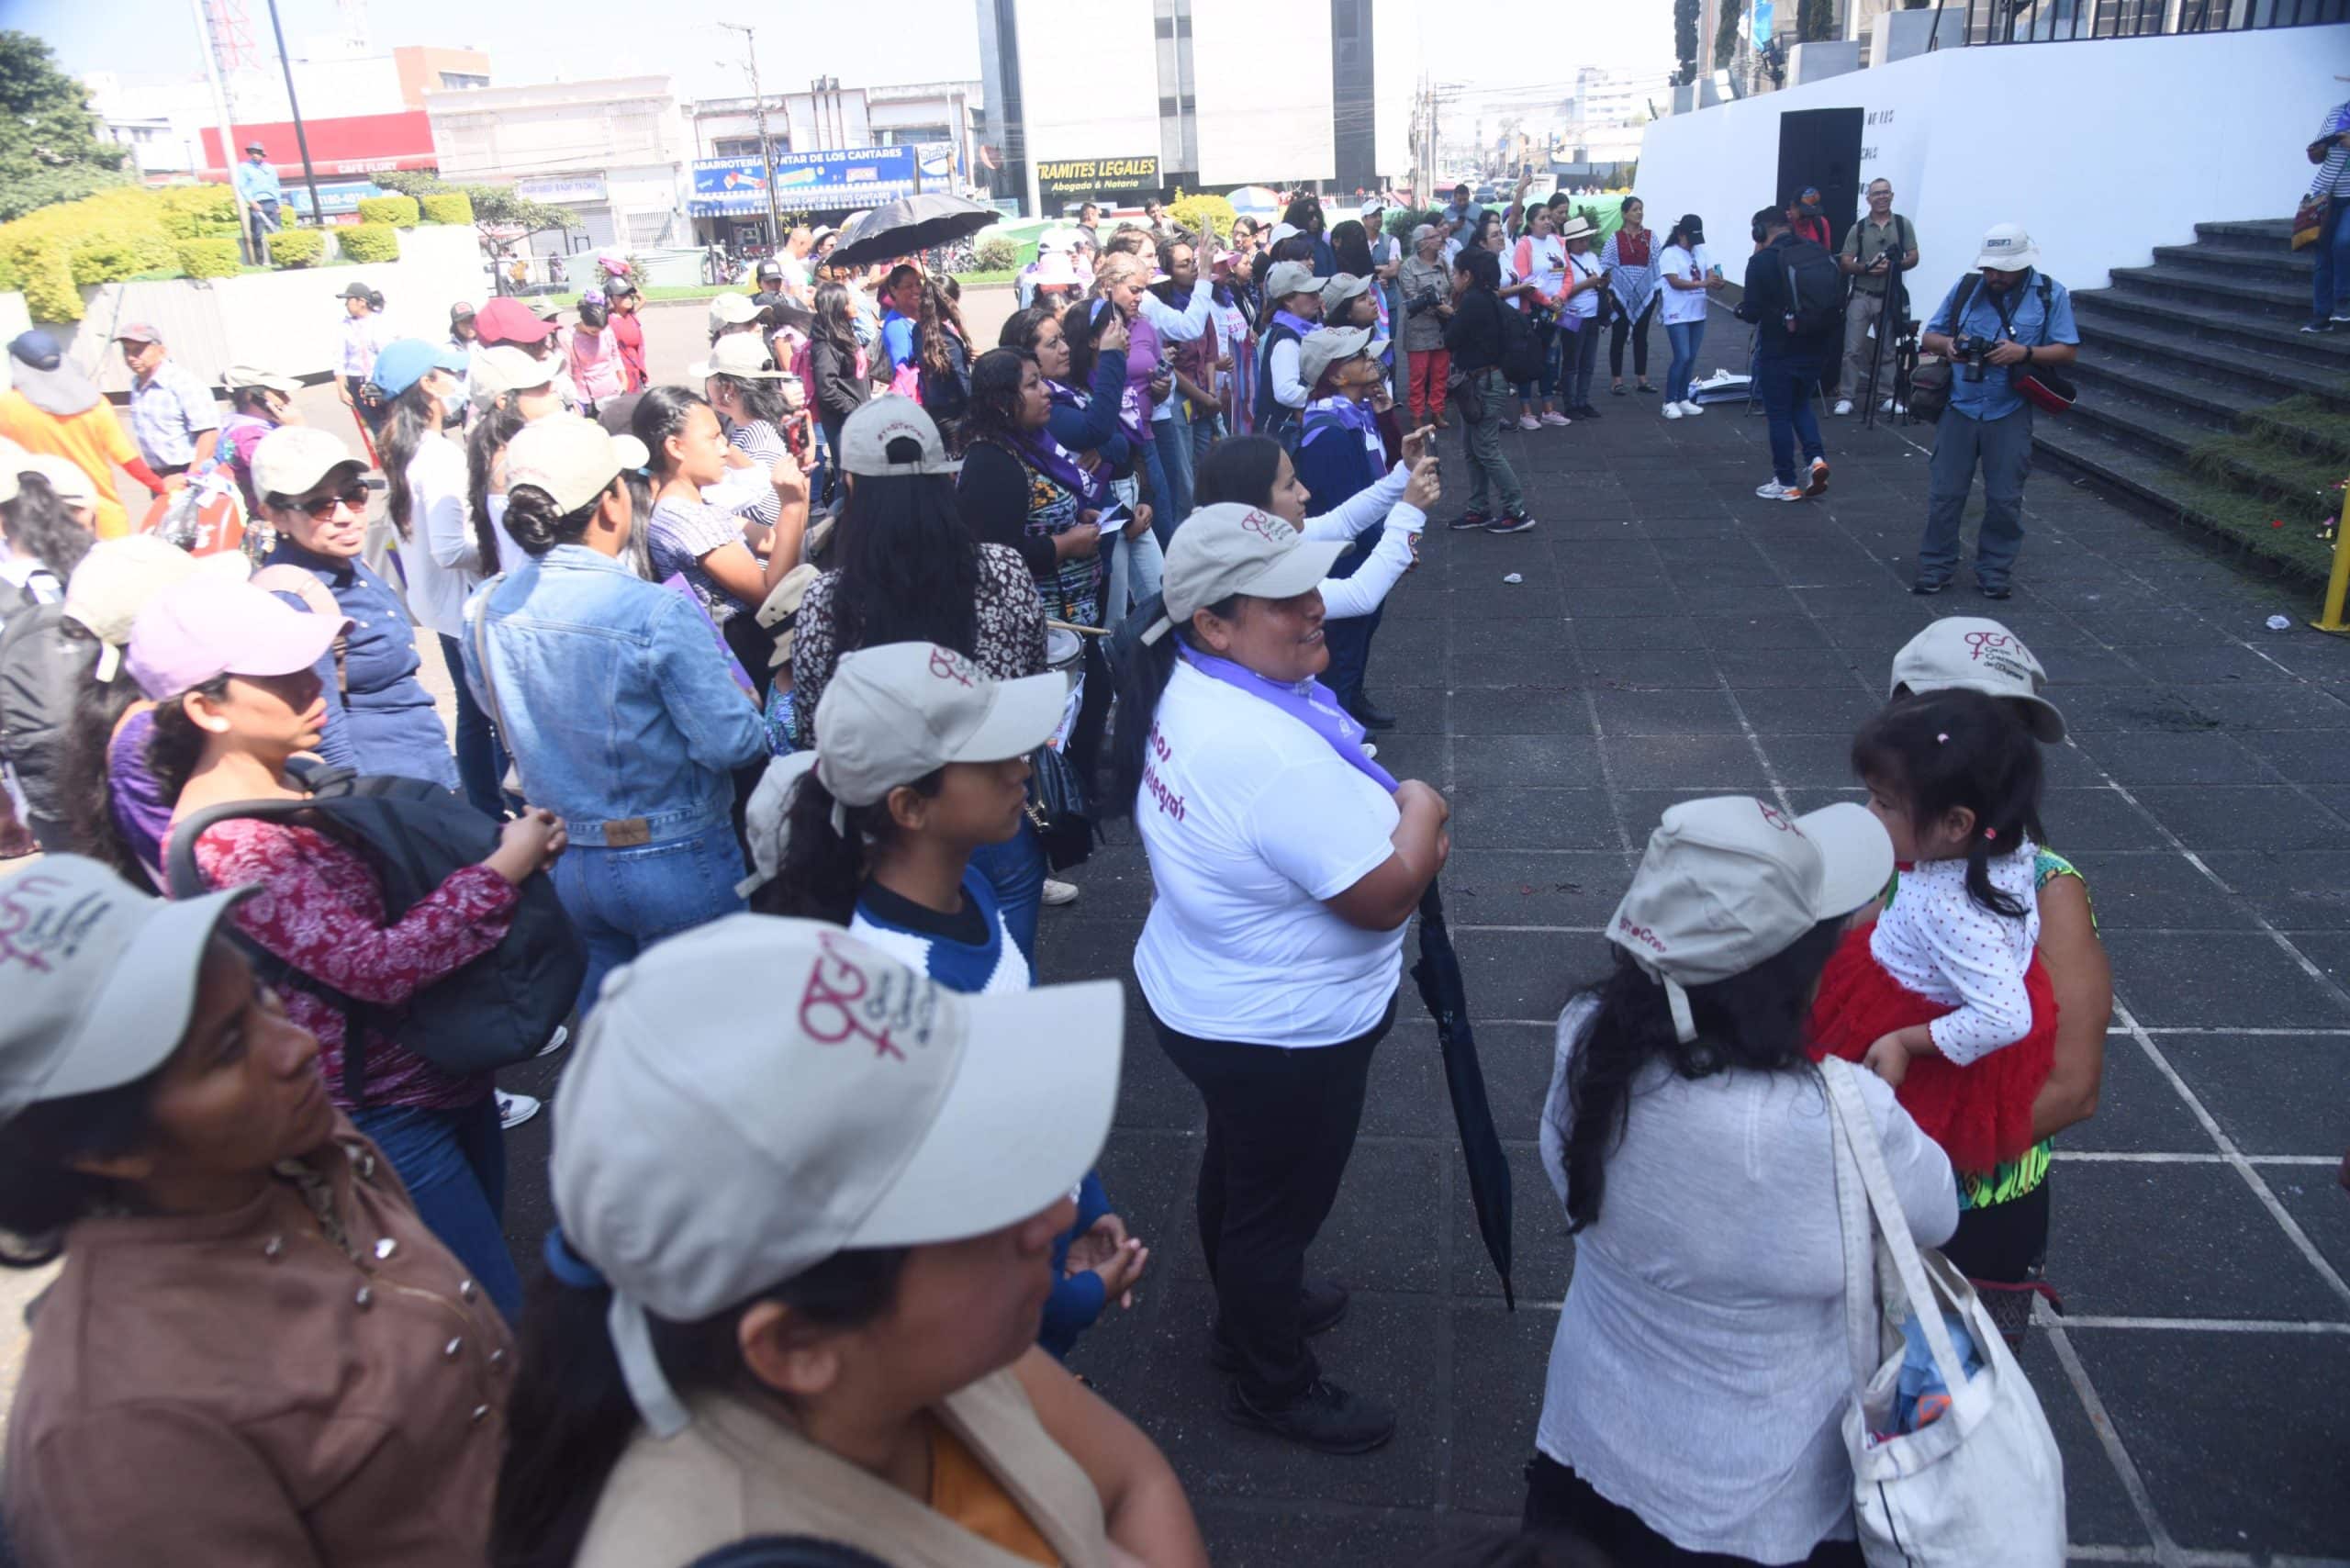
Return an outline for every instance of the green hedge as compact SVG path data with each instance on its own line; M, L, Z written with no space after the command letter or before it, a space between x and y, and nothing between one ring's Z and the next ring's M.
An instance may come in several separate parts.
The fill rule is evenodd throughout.
M470 196L461 192L427 195L419 203L423 221L430 224L470 226L476 220Z
M188 277L197 279L233 276L241 273L241 262L239 241L235 239L204 238L176 241L173 247L180 268Z
M84 313L81 297L73 283L70 254L62 248L35 239L0 243L0 282L23 292L30 316L35 321L69 322L79 320Z
M293 229L268 236L269 259L273 266L282 269L306 267L319 264L325 255L325 235L318 229Z
M336 236L341 255L348 260L360 263L397 262L399 255L398 231L389 224L364 223L355 227L339 229Z
M1196 234L1204 228L1212 229L1214 239L1219 243L1228 241L1237 213L1228 198L1215 195L1186 195L1179 189L1168 211L1172 219L1188 232Z
M224 186L185 186L157 190L124 185L79 200L43 207L0 227L0 289L22 289L35 320L75 322L84 315L78 288L180 269L180 242L233 238L237 230L234 199Z
M355 208L363 226L381 225L397 229L415 228L420 219L420 207L416 198L403 195L360 198Z
M168 233L175 240L236 238L240 229L239 206L229 186L204 185L169 187L153 193L162 209L162 221Z

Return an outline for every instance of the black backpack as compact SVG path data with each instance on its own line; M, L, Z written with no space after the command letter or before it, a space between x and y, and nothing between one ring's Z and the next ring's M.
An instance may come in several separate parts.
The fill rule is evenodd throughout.
M1526 312L1505 305L1499 312L1501 346L1498 366L1506 380L1514 384L1535 380L1541 375L1545 358L1543 346L1535 330L1531 317Z
M297 987L341 1009L346 1020L342 1092L353 1104L364 1099L363 1031L372 1027L447 1072L464 1076L509 1066L535 1056L571 1014L587 969L586 950L547 877L540 873L523 883L509 928L498 946L389 1010L361 1001L298 970L229 928L263 978L274 985ZM195 812L172 832L167 868L171 896L181 899L213 891L196 864L195 846L204 832L219 822L241 818L294 823L319 831L358 851L378 878L387 919L397 921L456 869L484 861L498 846L500 824L435 783L387 775L358 777L338 769L315 769L304 779L314 791L305 799L229 802Z
M13 768L31 810L45 820L62 822L69 813L63 788L64 755L78 691L90 679L98 644L65 622L62 588L50 573L34 573L34 581L46 580L58 597L50 599L28 585L21 589L0 588L0 614L6 621L0 627L0 754Z
M1844 279L1830 252L1810 240L1797 239L1787 244L1780 262L1788 290L1784 317L1786 332L1793 337L1809 338L1838 331L1842 322Z

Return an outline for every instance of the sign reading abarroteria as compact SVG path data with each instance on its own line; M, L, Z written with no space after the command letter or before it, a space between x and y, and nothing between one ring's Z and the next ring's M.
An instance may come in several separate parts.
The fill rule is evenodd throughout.
M1156 194L1161 187L1159 159L1154 156L1110 157L1040 162L1037 168L1039 196L1041 199L1057 200L1097 196Z

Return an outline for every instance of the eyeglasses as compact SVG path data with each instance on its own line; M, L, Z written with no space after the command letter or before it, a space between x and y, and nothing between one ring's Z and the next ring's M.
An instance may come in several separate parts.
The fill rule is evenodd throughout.
M305 512L314 521L323 521L329 518L338 506L346 506L357 511L364 511L369 498L369 487L364 479L357 479L339 491L296 501L293 509Z

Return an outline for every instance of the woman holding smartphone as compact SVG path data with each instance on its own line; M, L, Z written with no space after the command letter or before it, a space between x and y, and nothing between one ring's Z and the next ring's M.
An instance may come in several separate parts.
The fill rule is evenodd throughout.
M1705 410L1689 394L1705 333L1709 295L1724 286L1724 280L1706 247L1702 220L1696 214L1686 214L1672 229L1658 262L1659 282L1663 290L1659 309L1673 351L1664 385L1663 418L1673 420L1701 415Z

